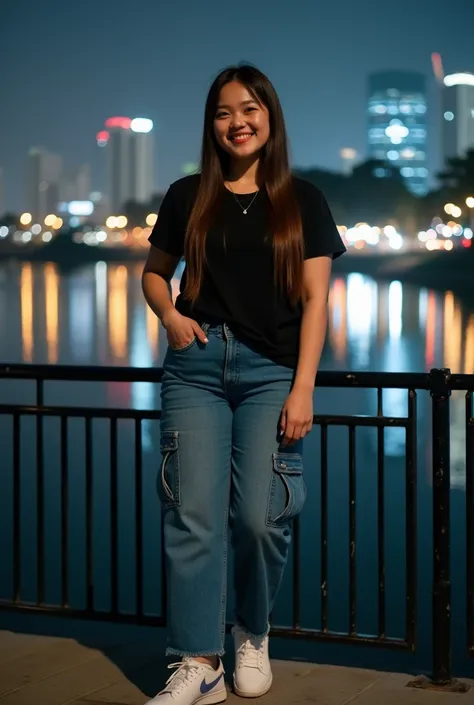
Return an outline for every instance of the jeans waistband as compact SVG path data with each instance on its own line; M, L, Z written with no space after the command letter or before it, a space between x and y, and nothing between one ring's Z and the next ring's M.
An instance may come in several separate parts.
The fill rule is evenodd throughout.
M202 328L206 334L213 333L217 334L219 337L223 337L225 339L236 337L230 328L227 323L223 323L215 324L217 323L199 322Z

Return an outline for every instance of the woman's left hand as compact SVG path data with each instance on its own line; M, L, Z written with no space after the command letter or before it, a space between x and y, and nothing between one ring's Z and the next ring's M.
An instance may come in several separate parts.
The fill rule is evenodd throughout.
M290 393L283 407L280 421L280 425L282 436L281 447L285 447L294 443L303 438L310 432L313 422L313 389L300 389L295 387Z

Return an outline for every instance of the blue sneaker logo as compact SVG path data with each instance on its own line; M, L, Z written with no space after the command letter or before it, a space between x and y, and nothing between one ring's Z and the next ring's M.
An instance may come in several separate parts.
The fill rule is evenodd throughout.
M206 683L205 679L203 679L203 680L200 687L200 691L202 694L206 694L216 686L221 678L223 677L223 673L221 673L215 680L210 683Z

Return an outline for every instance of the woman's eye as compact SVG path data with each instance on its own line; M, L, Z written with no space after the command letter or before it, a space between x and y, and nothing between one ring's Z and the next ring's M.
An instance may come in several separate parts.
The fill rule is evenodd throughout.
M226 116L226 113L220 112L216 114L216 119L218 119Z

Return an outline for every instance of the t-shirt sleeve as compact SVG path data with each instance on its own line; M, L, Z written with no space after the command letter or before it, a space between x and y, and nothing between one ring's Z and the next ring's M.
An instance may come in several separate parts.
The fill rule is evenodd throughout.
M149 242L155 247L165 252L170 255L181 258L184 254L185 222L183 216L183 208L180 213L178 200L173 186L170 186L164 197L159 210L157 220L149 237Z
M346 252L346 248L340 235L329 207L323 193L316 188L312 188L305 196L302 212L303 229L305 248L305 259L308 259L321 256L330 256L335 259Z

